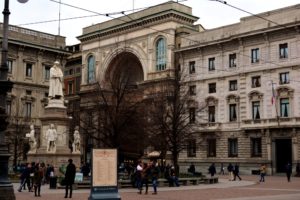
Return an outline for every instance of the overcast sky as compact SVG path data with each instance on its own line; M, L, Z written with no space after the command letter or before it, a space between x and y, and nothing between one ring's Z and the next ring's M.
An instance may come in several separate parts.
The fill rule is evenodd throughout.
M79 43L76 37L82 34L82 28L94 24L112 19L111 17L102 16L84 17L86 16L97 15L94 13L100 13L104 14L130 10L148 7L168 1L168 0L28 0L28 2L23 4L18 2L17 0L10 0L10 13L9 23L15 25L48 33L57 35L59 31L59 25L58 20L60 15L61 20L60 25L60 35L65 36L67 45ZM249 16L249 14L220 3L215 1L205 0L189 0L180 2L193 8L193 15L194 15L200 18L196 24L201 24L207 29L213 28L239 22L241 17ZM280 8L292 5L299 4L300 0L227 0L228 3L234 6L255 14ZM1 13L3 10L4 4L4 0L0 2ZM60 13L59 11L59 1L63 3L71 5L72 6L62 5L60 6ZM122 15L111 15L114 18ZM36 23L38 24L24 25L21 24L29 24L31 23ZM68 18L74 18L76 19L63 20ZM3 22L3 15L0 21ZM77 8L76 7L82 8L82 10ZM45 22L47 21L54 21L52 22Z

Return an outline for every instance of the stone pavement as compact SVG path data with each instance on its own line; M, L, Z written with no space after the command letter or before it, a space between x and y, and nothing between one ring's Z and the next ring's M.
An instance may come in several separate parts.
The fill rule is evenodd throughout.
M152 187L149 187L149 195L142 194L142 195L137 194L137 189L132 188L128 189L121 189L119 190L122 200L196 200L200 199L211 200L285 200L300 200L300 178L296 177L292 177L291 183L287 181L285 176L266 176L266 182L260 183L258 181L258 176L242 176L243 180L241 181L228 181L226 176L220 176L218 184L207 185L201 184L196 186L164 187L158 188L158 195L152 195ZM41 197L34 197L33 193L27 191L17 192L18 184L14 184L16 200L30 200L34 199L47 200L60 200L64 199L64 189L49 189L49 185L42 186L41 193ZM86 189L74 190L73 196L72 200L87 200L89 196L90 190Z

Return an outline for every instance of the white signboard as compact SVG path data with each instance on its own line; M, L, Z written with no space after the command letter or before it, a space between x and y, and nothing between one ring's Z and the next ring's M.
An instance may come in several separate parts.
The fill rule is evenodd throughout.
M102 186L117 186L117 150L115 149L93 149L92 166L92 185L93 187Z

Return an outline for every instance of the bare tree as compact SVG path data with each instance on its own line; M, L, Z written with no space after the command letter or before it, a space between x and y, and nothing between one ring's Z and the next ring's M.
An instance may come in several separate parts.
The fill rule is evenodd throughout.
M156 100L152 102L152 108L150 114L151 121L149 119L150 125L147 127L152 127L147 131L150 131L153 137L157 137L162 140L160 144L163 149L161 149L162 152L171 151L173 163L177 173L179 172L178 159L180 152L187 148L187 142L191 139L195 138L196 123L196 119L197 115L196 113L206 108L206 104L201 107L195 104L195 101L190 99L190 92L188 84L185 83L185 79L182 75L182 71L178 68L174 72L174 78L168 86L168 90L156 95Z
M25 133L29 130L31 119L30 117L25 117L22 109L20 109L20 105L16 101L16 106L14 110L8 114L8 120L9 124L7 129L8 131L8 143L10 151L11 152L13 153L13 166L17 166L19 160L25 160L30 147L29 146L28 142L25 137Z
M100 85L99 83L95 83L94 87L93 98L90 98L90 101L85 103L86 110L84 112L81 116L81 128L87 136L96 141L96 146L98 147L119 148L119 154L125 154L129 152L133 152L141 156L143 152L145 138L144 129L144 116L142 110L144 109L143 102L142 90L138 88L136 84L134 84L130 78L130 73L126 73L116 73L107 80L105 85Z

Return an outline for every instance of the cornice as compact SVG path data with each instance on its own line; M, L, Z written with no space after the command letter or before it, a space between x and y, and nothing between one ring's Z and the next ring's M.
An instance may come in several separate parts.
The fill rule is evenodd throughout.
M101 29L76 37L82 42L84 42L92 40L98 38L102 38L107 36L111 37L114 35L119 34L123 34L127 32L131 32L135 30L141 29L152 26L156 24L162 23L168 21L175 21L188 25L193 26L193 23L199 18L187 14L176 11L176 10L171 9L169 10L158 13L153 14L155 15L148 16L141 18L137 19L133 19L118 25L106 28L107 29Z

